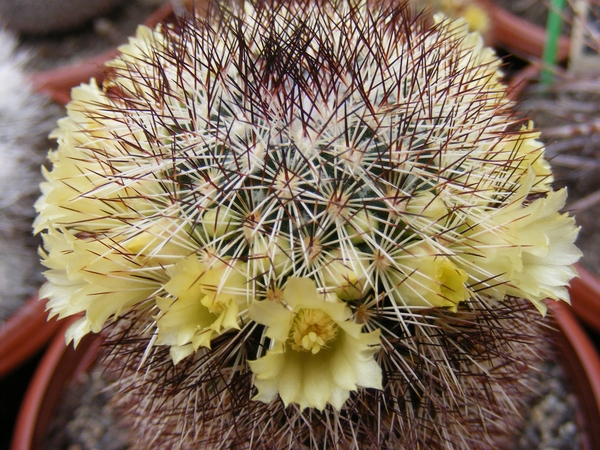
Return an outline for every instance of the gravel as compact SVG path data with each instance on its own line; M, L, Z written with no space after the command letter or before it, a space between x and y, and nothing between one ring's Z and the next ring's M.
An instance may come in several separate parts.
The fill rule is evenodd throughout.
M537 379L536 387L537 392L530 403L531 407L524 418L524 424L516 444L516 449L521 450L538 449L573 450L581 448L578 439L578 429L574 419L577 407L577 399L571 390L570 385L561 367L548 360L541 368L540 373L535 375Z
M129 447L126 429L119 426L117 417L109 405L113 390L108 387L109 383L103 375L102 368L97 366L88 373L83 374L79 380L70 384L64 393L59 407L53 418L44 443L44 450L124 450Z

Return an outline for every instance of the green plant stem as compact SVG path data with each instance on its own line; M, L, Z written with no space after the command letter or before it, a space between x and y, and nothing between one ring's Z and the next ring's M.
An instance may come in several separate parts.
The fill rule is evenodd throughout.
M543 66L540 78L541 85L546 88L552 83L553 77L553 68L556 62L556 57L558 41L562 30L562 15L565 5L565 0L551 0L546 29L546 40L542 58Z

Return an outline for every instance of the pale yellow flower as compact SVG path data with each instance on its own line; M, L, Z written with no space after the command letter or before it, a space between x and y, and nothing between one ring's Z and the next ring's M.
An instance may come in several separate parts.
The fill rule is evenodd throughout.
M356 300L362 297L369 288L368 281L369 278L365 262L367 257L359 252L354 246L348 244L348 248L343 252L339 250L334 251L325 258L325 263L323 264L322 273L324 284L328 291L335 293L337 297L343 300Z
M470 3L461 13L462 17L468 22L470 30L483 34L489 32L491 25L491 20L488 11L482 6L475 3Z
M428 235L434 234L441 229L443 229L449 217L449 212L447 207L441 196L429 191L424 191L413 194L405 203L400 205L403 210L398 210L402 215L402 220L410 226L416 233Z
M287 272L291 269L292 265L290 246L288 240L281 238L275 238L258 232L252 239L252 251L249 260L249 264L252 268L252 276L265 275L275 277Z
M455 40L461 51L468 52L471 58L463 60L459 63L468 70L475 68L482 74L482 78L478 79L474 79L471 83L473 87L484 84L491 86L499 86L503 75L500 69L501 65L501 61L491 47L486 46L482 36L477 32L470 32L470 24L465 18L461 17L451 19L440 13L434 14L434 23L448 27L448 31L453 34ZM498 92L498 96L504 96L504 93Z
M523 297L531 301L544 315L548 307L542 301L547 298L569 301L567 288L570 279L577 275L572 265L581 257L581 252L574 244L579 230L573 218L559 212L565 203L567 194L565 189L548 192L546 197L540 198L528 204L523 203L536 176L531 171L527 181L515 195L513 203L483 215L473 216L473 222L477 222L464 233L466 247L452 246L455 251L459 250L462 254L459 260L463 261L462 265L478 282L477 290L501 298L505 295Z
M578 275L572 265L581 257L582 253L574 244L579 230L573 218L559 212L565 204L567 194L566 189L554 192L549 192L546 198L539 199L527 206L508 213L500 220L513 223L517 226L514 231L515 243L520 246L521 254L522 268L514 273L507 286L507 294L527 298L544 314L548 307L541 301L547 298L569 301L568 285L570 279Z
M370 234L379 229L379 222L369 215L366 210L360 210L347 218L348 223L345 226L345 231L353 244L358 244L362 243L372 235Z
M254 302L250 308L250 315L253 320L266 326L265 336L272 340L271 348L260 359L248 362L255 375L255 385L258 389L257 399L268 403L280 396L285 405L296 402L302 409L310 407L322 410L329 404L340 410L352 391L360 387L382 389L382 372L373 355L379 350L379 330L368 333L362 333L362 325L352 322L350 309L332 294L319 294L314 281L307 278L290 278L283 291L283 303L266 300Z
M488 150L488 163L490 168L498 168L508 175L495 180L496 185L501 182L510 188L519 186L524 183L529 184L528 178L531 171L536 176L530 189L531 193L544 193L550 191L553 178L550 165L544 156L544 144L539 141L540 133L533 131L533 123L529 122L526 126L522 126L519 132L502 141L497 145ZM487 187L484 179L482 189ZM503 189L499 184L496 189ZM492 179L497 177L488 177Z
M532 122L521 127L519 133L508 134L501 140L493 142L482 142L475 147L472 154L473 161L480 159L481 164L467 164L468 169L454 179L465 184L461 187L458 183L449 184L441 188L439 194L448 205L454 205L459 208L472 208L476 206L499 208L503 206L499 198L513 197L514 193L523 185L528 185L528 193L544 194L552 190L551 185L553 178L550 165L544 156L544 145L538 140L540 133L534 131ZM529 180L530 175L534 177L533 182Z
M158 75L155 71L155 66L144 64L140 64L141 61L151 61L163 54L161 50L165 50L166 44L164 36L161 32L162 26L160 23L157 29L153 30L143 25L138 26L135 34L135 38L130 37L128 43L118 47L121 57L108 62L106 65L114 70L114 76L110 77L106 80L107 86L115 86L127 93L134 96L147 98L152 95L152 91L144 84L139 81L145 77L154 77ZM136 67L135 71L127 70L131 66ZM166 64L165 58L161 58L161 64ZM162 75L164 76L165 72L164 68L172 65L165 65L163 69ZM123 77L122 74L129 74Z
M240 226L240 222L230 210L226 208L211 208L205 212L202 218L202 222L205 232L209 238L219 238L224 236L227 232L231 232Z
M442 13L453 19L459 18L467 23L470 31L485 35L490 29L490 15L485 4L477 0L412 0L411 2L414 6L415 10L418 12L424 9Z
M107 239L87 240L79 239L65 231L50 228L43 236L46 252L42 252L42 262L49 270L44 273L48 281L40 290L40 298L48 298L47 308L50 312L50 317L56 316L62 318L85 312L85 316L76 322L67 332L67 341L78 341L89 332L99 332L109 319L118 317L142 302L158 288L160 277L152 271L144 276L144 270L124 254L120 253L115 243Z
M143 169L131 161L124 162L135 150L123 147L114 140L111 130L116 132L125 126L117 119L117 113L108 116L102 111L109 108L107 96L93 81L89 84L73 89L73 99L67 108L68 116L59 121L59 126L50 136L58 140L58 149L49 153L49 159L52 163L52 171L42 168L45 181L41 185L42 195L36 204L37 216L34 225L35 233L44 230L48 225L69 227L75 224L80 231L96 231L113 230L123 225L123 221L153 214L158 210L154 200L170 182L156 178L162 171L156 165L153 177L143 177L151 167ZM100 108L96 114L83 114L89 102Z
M469 298L472 294L466 286L468 276L466 272L454 264L449 257L439 254L429 243L422 242L409 248L399 256L395 258L395 265L390 268L387 275L390 285L390 296L399 305L415 307L447 307L456 312L459 303Z
M210 266L200 261L196 255L192 255L180 261L167 271L171 278L163 287L173 298L158 298L156 303L161 311L157 319L158 334L157 345L171 345L171 354L175 363L202 347L210 347L212 339L217 335L232 329L240 329L240 311L247 308L247 290L246 264L238 261L216 261Z
M156 265L161 264L166 265L175 263L195 250L190 241L189 226L179 218L160 217L156 218L149 218L145 221L140 221L136 227L130 227L123 233L123 237L119 236L117 240L121 240L120 245L139 261L149 265Z

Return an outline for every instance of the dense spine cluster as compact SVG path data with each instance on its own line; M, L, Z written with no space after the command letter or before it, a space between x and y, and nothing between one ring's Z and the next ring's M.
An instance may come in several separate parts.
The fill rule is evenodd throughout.
M110 320L110 355L121 366L122 405L135 402L142 446L156 441L182 447L327 448L366 447L371 441L376 448L478 447L509 431L524 387L521 377L539 343L539 324L530 304L545 314L545 297L568 300L566 288L579 252L573 244L577 231L572 219L558 213L567 194L551 190L551 174L535 132L514 118L494 54L462 23L438 18L432 27L410 17L405 7L353 6L344 2L261 2L243 8L216 6L206 19L195 17L153 31L142 27L109 66L109 75L102 88L93 83L75 89L68 113L54 134L59 143L38 206L37 232L43 232L48 282L42 290L54 315L86 314L70 328L68 339L77 341L90 331L99 332Z

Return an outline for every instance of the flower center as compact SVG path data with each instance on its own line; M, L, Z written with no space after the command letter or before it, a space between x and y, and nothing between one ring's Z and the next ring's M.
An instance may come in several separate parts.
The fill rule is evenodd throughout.
M292 349L298 351L309 351L313 354L317 353L323 348L327 348L328 343L336 338L339 326L331 319L329 315L319 309L301 309L296 315L293 322L290 333L289 338Z
M279 303L281 303L283 299L283 290L277 287L275 287L267 290L266 295L267 300L273 301Z
M211 314L219 315L224 311L226 304L214 294L212 292L211 294L204 296L201 300L202 305L206 307Z

